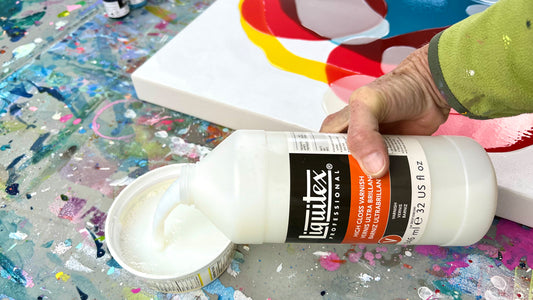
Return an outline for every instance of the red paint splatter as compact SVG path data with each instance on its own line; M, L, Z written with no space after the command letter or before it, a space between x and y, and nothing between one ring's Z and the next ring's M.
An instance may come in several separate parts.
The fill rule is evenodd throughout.
M413 267L411 265L404 263L403 266L404 267L408 269L413 269Z

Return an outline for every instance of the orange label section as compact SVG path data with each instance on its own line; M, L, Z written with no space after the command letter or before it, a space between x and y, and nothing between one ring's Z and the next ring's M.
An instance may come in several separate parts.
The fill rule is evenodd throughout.
M388 173L384 178L374 179L366 175L352 156L349 156L349 160L351 177L351 202L348 227L344 238L343 243L372 243L385 242L382 239L386 229L388 221L390 204L390 177Z

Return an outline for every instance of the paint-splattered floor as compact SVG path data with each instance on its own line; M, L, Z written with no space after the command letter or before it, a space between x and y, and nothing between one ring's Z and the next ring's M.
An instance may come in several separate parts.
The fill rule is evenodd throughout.
M107 211L116 195L135 178L147 171L167 164L196 161L230 134L231 130L169 110L139 101L136 96L129 75L214 1L155 0L119 22L106 18L99 0L1 0L0 5L0 25L4 31L0 38L0 195L0 298L13 299L199 299L413 299L533 299L529 261L533 261L533 236L530 229L505 220L496 220L486 238L471 247L426 247L291 244L250 246L240 245L230 268L221 278L202 290L184 295L164 295L151 290L126 272L112 259L106 247L104 223Z

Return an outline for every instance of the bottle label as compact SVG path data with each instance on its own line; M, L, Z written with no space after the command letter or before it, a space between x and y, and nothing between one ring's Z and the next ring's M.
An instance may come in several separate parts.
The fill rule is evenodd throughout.
M289 227L286 242L411 244L415 244L422 235L428 222L431 196L430 178L426 157L420 144L415 138L406 136L385 136L390 160L389 172L384 178L374 179L364 174L356 161L349 153L345 134L326 134L306 132L307 133L288 133L290 169L290 204Z
M105 10L107 14L110 18L120 18L125 16L130 12L129 8L129 4L128 0L118 0L114 1L103 1L103 3Z

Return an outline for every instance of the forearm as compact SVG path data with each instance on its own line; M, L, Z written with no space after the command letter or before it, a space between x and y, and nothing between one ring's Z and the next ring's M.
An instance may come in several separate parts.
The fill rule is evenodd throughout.
M432 39L429 46L428 59L433 79L440 92L452 107L457 111L472 118L491 118L509 116L533 111L533 52L533 2L528 0L502 0L482 13L474 15L454 25Z

